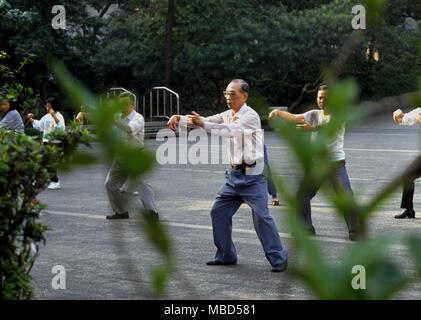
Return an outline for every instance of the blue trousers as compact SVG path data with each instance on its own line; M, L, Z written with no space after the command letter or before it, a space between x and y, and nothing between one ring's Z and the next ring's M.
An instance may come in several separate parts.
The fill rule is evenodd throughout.
M264 175L246 175L239 170L231 170L226 170L225 179L225 184L221 187L211 210L211 214L213 231L214 242L217 249L215 260L223 262L232 262L237 261L237 254L235 246L232 240L232 218L243 202L251 207L254 226L258 237L261 243L267 259L272 266L278 265L287 261L288 257L286 251L283 247L274 221L269 213L268 204L267 183Z

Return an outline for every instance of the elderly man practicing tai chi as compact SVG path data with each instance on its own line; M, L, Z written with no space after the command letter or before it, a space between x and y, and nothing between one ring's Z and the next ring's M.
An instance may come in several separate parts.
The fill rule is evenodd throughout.
M210 132L226 137L228 141L227 145L229 158L231 162L231 168L225 173L225 182L220 189L211 210L211 214L214 242L217 249L214 260L207 262L208 265L232 265L237 263L237 254L235 246L232 240L232 218L243 202L251 207L254 225L256 232L273 272L281 272L287 269L287 252L283 247L274 221L269 212L268 205L267 180L263 174L264 163L263 134L259 115L250 107L246 103L249 92L249 85L243 80L237 79L230 82L224 93L229 110L216 115L204 118L193 112L191 116L174 115L168 122L168 126L175 131L178 124L185 126L189 123L202 128Z

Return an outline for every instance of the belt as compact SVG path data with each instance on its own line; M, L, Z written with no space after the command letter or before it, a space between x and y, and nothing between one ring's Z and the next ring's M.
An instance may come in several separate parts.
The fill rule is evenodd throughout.
M244 162L241 164L232 164L231 167L233 170L240 170L245 171L245 168L251 168L256 166L256 162L252 163L253 164L248 164Z

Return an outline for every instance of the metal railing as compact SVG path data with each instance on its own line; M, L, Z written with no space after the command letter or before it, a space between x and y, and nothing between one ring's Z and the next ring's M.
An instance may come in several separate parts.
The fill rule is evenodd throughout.
M179 114L180 105L179 96L176 92L166 87L153 87L149 92L142 97L142 110L145 121L161 121L165 119L168 119L175 113Z
M128 90L122 87L113 87L115 88L111 88L107 91L106 96L107 98L111 97L115 97L118 96L123 93L126 93L132 96L135 102L135 108L137 112L138 110L138 100L136 95Z
M122 87L114 87L109 89L106 94L106 98L117 97L123 93L131 94L135 102L135 108L137 112L141 112L146 122L161 121L167 120L175 113L180 114L180 99L178 93L164 86L161 86L153 88L139 99L135 94ZM141 105L139 109L139 100L140 100Z

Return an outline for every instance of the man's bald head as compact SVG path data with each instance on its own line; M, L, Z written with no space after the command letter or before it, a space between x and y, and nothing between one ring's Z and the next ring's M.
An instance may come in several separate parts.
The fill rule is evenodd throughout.
M247 82L242 79L235 79L231 81L231 83L236 84L238 84L240 87L242 92L249 93L249 86Z
M235 79L230 82L225 91L224 94L229 108L236 112L245 104L248 98L249 90L249 85L244 80L240 79Z

